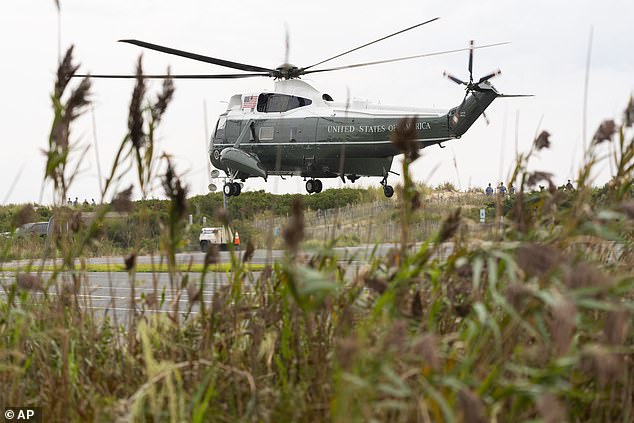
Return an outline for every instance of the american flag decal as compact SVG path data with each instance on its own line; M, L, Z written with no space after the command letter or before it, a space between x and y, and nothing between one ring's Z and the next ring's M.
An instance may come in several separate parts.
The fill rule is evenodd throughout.
M243 101L242 108L245 109L252 109L256 107L258 97L256 96L244 96Z

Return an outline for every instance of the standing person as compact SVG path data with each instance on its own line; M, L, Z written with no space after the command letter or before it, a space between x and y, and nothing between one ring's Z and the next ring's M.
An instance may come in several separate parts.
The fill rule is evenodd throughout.
M507 190L503 183L504 182L500 182L500 187L499 185L498 191L500 195L505 196Z
M515 194L515 188L513 184L511 184L509 188L509 194L511 195Z
M491 187L491 183L489 183L485 191L486 195L488 196L492 196L493 194L493 188Z
M574 188L572 184L570 179L568 179L566 186L565 185L566 190L570 191L574 190Z

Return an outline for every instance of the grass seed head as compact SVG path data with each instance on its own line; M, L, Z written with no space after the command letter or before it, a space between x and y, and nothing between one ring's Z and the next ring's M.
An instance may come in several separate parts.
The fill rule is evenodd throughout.
M204 265L207 266L219 263L219 249L217 245L215 244L210 244L212 245L208 245L204 260Z
M376 277L369 275L365 275L364 282L367 287L372 290L376 292L380 295L386 291L388 287L388 282L384 279Z
M156 125L160 121L166 110L173 96L175 89L172 77L169 77L163 80L162 92L158 95L157 100L153 107L151 109L152 117ZM167 74L170 75L170 70L168 67Z
M142 56L139 56L136 71L136 83L131 100L129 111L128 123L128 127L130 139L135 149L139 150L143 145L145 141L145 136L143 128L144 123L143 114L143 103L146 91L145 82L143 75L142 62Z
M216 219L220 221L223 226L229 227L231 224L231 220L229 215L227 211L223 208L219 208L215 210L214 214Z
M609 285L609 281L603 273L597 267L585 262L580 262L575 264L565 272L563 280L566 286L571 289L575 289L589 287L600 287Z
M553 394L548 393L540 396L537 401L537 409L544 423L558 423L566 421L567 415L566 409L563 403Z
M525 299L531 298L533 294L532 290L526 286L520 283L511 283L504 292L506 298L509 303L517 310L521 308L523 303Z
M136 252L133 252L124 258L124 262L126 270L129 272L134 268L136 264L136 260L137 256Z
M485 423L487 422L485 406L480 398L473 392L466 388L463 388L458 395L458 399L462 412L464 423Z
M34 291L43 291L43 281L40 276L28 273L19 273L17 276L17 287L23 290Z
M606 141L610 141L612 137L616 131L616 123L612 120L604 120L600 125L593 137L593 144L599 144Z
M397 351L401 351L404 345L407 338L407 323L404 319L399 319L394 321L391 328L389 330L384 339L384 344L386 349L391 349Z
M28 204L22 207L21 207L19 211L15 214L11 220L13 228L18 228L23 225L27 223L34 222L37 217L36 213L32 205Z
M604 387L608 384L621 379L623 372L623 362L622 357L615 353L610 352L603 346L594 344L585 347L582 354L581 365L582 371L596 378L600 387Z
M441 243L446 241L453 237L458 229L461 221L461 208L459 207L444 220L441 227L438 237L438 242Z
M254 243L250 240L248 240L247 244L246 249L243 256L243 262L246 263L250 261L253 257L255 250Z
M187 188L182 183L180 179L177 175L169 157L165 156L167 163L167 169L162 179L162 183L166 196L169 198L174 215L178 220L182 219L185 215L187 211L187 200L186 202Z
M69 122L77 118L82 112L84 108L90 104L90 95L91 81L87 76L80 83L72 92L66 104L64 115L64 119L68 120Z
M631 219L634 219L634 200L628 200L630 201L623 202L619 207L621 211Z
M558 355L563 355L568 352L576 327L576 320L577 310L575 305L568 300L563 299L554 305L552 310L551 331L556 351Z
M151 308L155 307L158 303L156 294L152 292L153 293L149 293L144 296L144 300L147 306L147 307Z
M130 187L125 190L118 193L112 201L111 204L114 210L120 213L131 212L133 209L133 204L131 200L132 190L133 192L133 187L131 184Z
M391 136L392 143L412 162L420 156L419 151L419 147L415 140L417 139L416 122L416 117L407 117L400 120L397 125Z
M356 357L360 350L360 345L357 337L353 335L339 340L336 345L336 354L337 360L344 369L349 369L354 363Z
M538 182L545 180L549 183L549 186L554 185L552 181L553 175L552 173L540 171L536 171L529 174L529 177L527 181L527 186L531 187L535 186Z
M201 297L201 291L199 287L194 283L190 282L187 286L187 291L190 305L192 305L197 302L200 301Z
M304 225L303 202L301 197L294 197L292 205L292 214L288 226L284 229L283 236L285 242L290 251L294 254L297 253L300 244L304 237Z
M541 277L553 270L561 261L562 257L560 251L548 245L529 243L521 246L517 249L517 262L520 268L528 275Z
M441 366L441 360L438 348L438 338L433 334L430 333L425 335L416 342L413 347L413 352L421 357L424 363L424 365L429 367L435 371L439 370Z
M630 320L630 313L626 310L615 310L608 312L606 319L604 329L604 336L607 343L611 345L623 345L626 341L629 330Z
M74 47L72 44L67 50L61 63L59 64L57 72L57 77L54 90L55 97L61 98L72 76L76 73L80 66L72 63L73 59L72 56Z
M534 141L534 145L535 147L538 151L547 148L549 148L551 143L549 139L550 135L550 133L544 130L538 136Z

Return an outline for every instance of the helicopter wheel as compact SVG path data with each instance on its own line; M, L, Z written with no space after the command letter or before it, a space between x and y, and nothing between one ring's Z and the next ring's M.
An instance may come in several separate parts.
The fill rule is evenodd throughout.
M310 179L310 180L307 181L305 186L307 191L309 194L315 192L315 188L316 188L315 184L315 180Z
M387 198L391 198L393 196L394 192L394 188L390 185L384 185L383 190L384 190L384 194Z
M321 181L317 179L315 180L314 181L314 192L316 193L320 193L322 190L323 186Z
M235 196L239 196L241 193L241 186L239 183L235 182L232 183L233 187L233 191L234 191L233 195Z
M235 195L236 190L234 184L232 183L226 183L223 188L223 192L226 197L230 197L234 195Z

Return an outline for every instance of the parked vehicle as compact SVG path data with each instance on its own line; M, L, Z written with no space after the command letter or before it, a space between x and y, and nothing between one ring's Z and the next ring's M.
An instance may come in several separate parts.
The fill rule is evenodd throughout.
M224 227L203 227L199 236L199 242L201 251L206 252L210 245L217 245L220 250L227 250L229 244L234 244L234 234L231 229Z
M41 237L46 237L48 233L49 223L47 220L42 222L33 222L24 224L15 231L18 236L27 236L32 234Z

